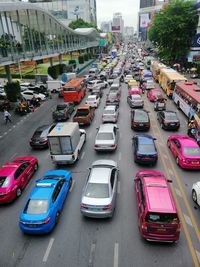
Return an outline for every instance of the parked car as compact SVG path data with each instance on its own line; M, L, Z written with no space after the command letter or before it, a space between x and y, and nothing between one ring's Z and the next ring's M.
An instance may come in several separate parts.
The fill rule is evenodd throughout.
M119 110L118 106L114 105L110 105L105 107L103 112L102 119L103 123L106 122L111 122L116 123L118 119L119 114Z
M89 95L87 99L86 100L85 104L86 104L92 107L97 108L98 108L98 107L100 103L100 97L97 95Z
M127 97L127 102L131 108L143 108L144 104L144 102L141 96L137 94L133 94L133 95Z
M145 134L141 134L139 135L135 135L133 138L134 156L134 161L137 163L142 164L155 165L157 162L158 158L158 154L156 146L154 140L157 140L150 135Z
M160 124L162 129L169 130L178 130L180 126L180 121L178 117L177 118L177 113L173 111L159 111L157 114L157 118Z
M20 217L19 226L21 230L25 233L36 234L42 234L51 232L58 222L60 217L65 200L68 194L70 188L72 184L72 177L70 172L65 170L53 170L45 173L43 177L35 182L36 184L29 196L27 201L24 207L21 212Z
M163 95L160 89L152 89L148 91L147 94L148 99L152 102L154 102L159 98L163 98Z
M96 134L94 149L97 151L112 151L116 149L117 148L118 138L118 129L116 124L112 124L108 123L110 124L101 124L99 128L98 129L97 136Z
M22 97L26 100L30 100L34 97L39 100L40 100L44 101L46 98L47 97L43 94L39 93L34 93L34 92L30 90L26 90L22 92L21 93Z
M89 174L86 180L82 195L80 208L81 212L84 216L98 218L112 217L115 209L116 203L117 190L118 178L118 173L117 162L110 160L100 160L93 162L92 166L90 169Z
M0 203L7 203L11 202L17 198L21 196L23 190L27 185L29 181L37 170L38 168L38 161L35 157L31 156L26 156L22 157L18 157L12 161L6 163L1 167L0 168Z
M172 181L167 179L162 172L146 170L142 170L137 172L134 181L135 181L136 201L138 220L138 224L140 233L143 238L149 241L164 241L173 242L179 240L180 232L180 221L178 213L174 199L169 185Z
M57 124L49 124L47 125L43 125L38 127L34 133L30 140L30 146L33 148L47 148L48 146L48 139L47 137L48 135L55 126Z
M72 102L68 102L66 103L58 104L55 111L53 111L52 116L54 121L65 121L70 118L71 115L74 111L74 103Z
M192 187L192 198L195 203L199 206L200 206L200 181L199 181L195 183L194 183Z
M150 129L150 120L149 116L148 111L144 110L139 110L133 109L131 112L131 128L135 130L137 130L146 131Z
M188 137L187 135L181 134L176 134L169 136L167 141L167 145L171 151L176 160L177 165L184 169L200 169L200 150L199 146L196 141L192 138Z

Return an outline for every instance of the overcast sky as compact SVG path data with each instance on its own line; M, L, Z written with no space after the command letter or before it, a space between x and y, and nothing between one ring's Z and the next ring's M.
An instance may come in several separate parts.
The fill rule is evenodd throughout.
M123 16L125 24L125 26L134 26L135 30L137 27L137 20L139 8L139 4L140 0L96 0L97 4L97 16L98 26L100 26L101 22L104 21L112 20L113 14L117 12L121 12Z

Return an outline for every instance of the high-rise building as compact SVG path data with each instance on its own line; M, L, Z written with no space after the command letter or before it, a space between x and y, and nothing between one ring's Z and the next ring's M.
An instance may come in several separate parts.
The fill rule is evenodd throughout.
M113 14L112 27L112 32L121 33L123 36L124 28L124 21L122 17L122 14L118 12L119 13L115 13Z
M134 33L134 27L126 26L124 28L124 36L133 37Z
M100 27L102 31L103 32L108 33L106 32L111 32L112 29L111 28L112 24L111 21L105 21L101 23L101 27Z
M96 25L97 20L96 17L96 0L29 0L29 2L41 7L42 8L48 11L58 19L63 22L63 23L68 25L71 21L81 18L85 21L94 23Z
M155 4L155 0L140 0L140 8L150 7L155 5L154 2Z

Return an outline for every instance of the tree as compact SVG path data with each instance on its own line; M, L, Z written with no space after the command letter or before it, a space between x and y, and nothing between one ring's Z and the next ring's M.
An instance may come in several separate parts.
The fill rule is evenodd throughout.
M195 34L198 21L198 17L197 12L194 8L194 1L188 0L171 0L168 5L161 10L154 16L152 24L148 32L149 38L158 49L158 53L160 57L171 64L177 62L181 62L186 57L188 53L192 43L192 39Z
M70 22L68 26L73 29L80 28L94 28L99 31L99 30L95 24L87 22L80 18L76 20L75 20L71 22Z

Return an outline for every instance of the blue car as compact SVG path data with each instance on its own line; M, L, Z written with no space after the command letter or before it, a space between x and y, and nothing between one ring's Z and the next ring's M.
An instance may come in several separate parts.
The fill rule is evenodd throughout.
M134 156L134 161L137 163L142 164L155 165L157 161L158 157L158 154L155 143L154 141L157 140L150 135L146 134L141 134L139 135L135 135L133 138Z
M58 222L62 209L65 200L70 188L72 184L72 177L70 171L60 170L54 170L46 172L42 178L36 181L36 184L31 193L26 204L21 213L20 218L19 226L22 231L26 233L35 234L40 234L47 233L53 230L53 229Z

